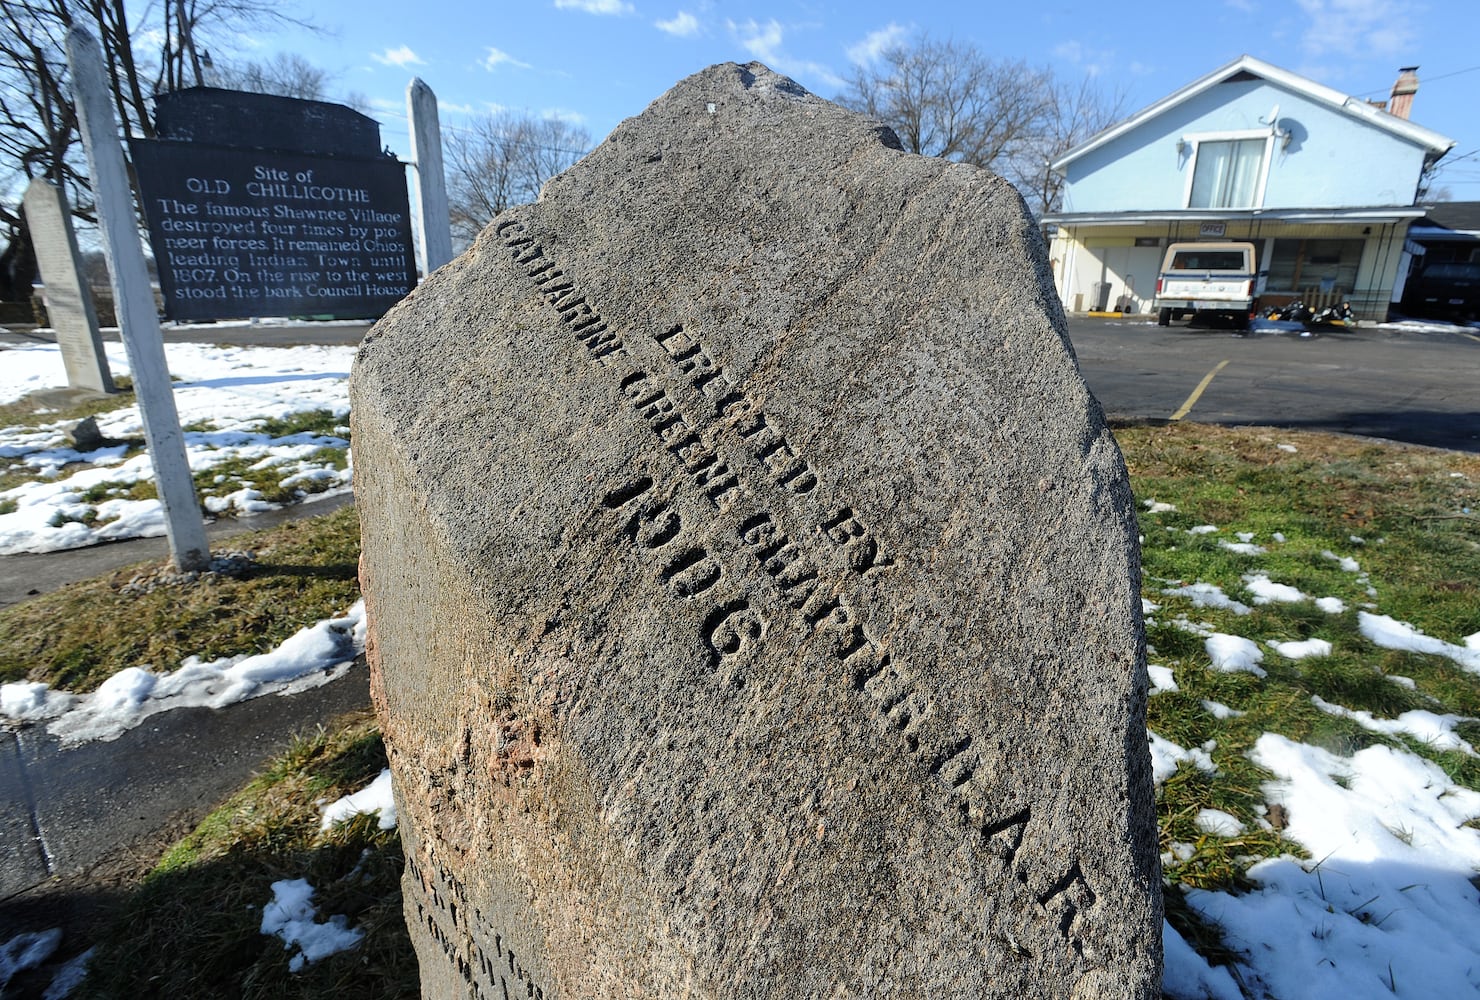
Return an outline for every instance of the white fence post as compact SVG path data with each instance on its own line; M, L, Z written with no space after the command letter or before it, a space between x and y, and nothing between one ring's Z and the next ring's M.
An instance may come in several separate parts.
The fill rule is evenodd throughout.
M447 195L437 101L431 88L419 78L414 78L408 87L407 96L412 158L414 162L414 213L421 239L417 257L424 276L452 259L449 204Z
M182 571L204 569L210 564L210 555L175 404L152 290L140 243L138 227L100 47L92 34L76 27L67 34L67 49L80 125L119 324L132 372L134 391L141 414L174 564Z

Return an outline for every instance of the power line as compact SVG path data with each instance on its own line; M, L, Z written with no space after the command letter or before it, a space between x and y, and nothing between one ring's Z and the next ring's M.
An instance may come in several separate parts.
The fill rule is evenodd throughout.
M1426 84L1473 72L1480 71L1480 65L1470 67L1434 76L1426 76L1419 82ZM1381 87L1358 93L1354 96L1365 97L1373 94L1390 93L1392 85L1386 85Z

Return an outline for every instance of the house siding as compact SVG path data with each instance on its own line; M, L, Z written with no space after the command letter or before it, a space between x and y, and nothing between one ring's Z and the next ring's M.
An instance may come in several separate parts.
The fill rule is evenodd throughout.
M1191 145L1182 155L1175 149L1179 139L1202 133L1269 130L1258 121L1279 104L1279 126L1292 134L1288 148L1276 140L1270 160L1262 208L1331 208L1412 204L1426 153L1421 146L1263 79L1221 82L1073 161L1067 168L1063 212L1163 211L1184 208L1193 162Z

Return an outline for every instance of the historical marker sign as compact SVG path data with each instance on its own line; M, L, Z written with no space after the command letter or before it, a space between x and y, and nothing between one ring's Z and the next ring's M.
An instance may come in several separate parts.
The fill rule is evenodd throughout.
M1071 356L1042 243L1015 190L987 171L903 153L892 133L755 64L716 66L680 83L527 205L501 215L473 247L385 317L363 343L350 387L373 688L395 781L406 862L405 903L427 998L1039 997L1149 1000L1160 995L1160 871L1144 712L1146 689L1134 508L1122 459Z
M344 133L347 147L330 156L320 151L335 148L333 105L206 89L182 92L188 107L167 104L160 111L161 132L186 138L132 141L130 147L138 174L145 217L158 264L166 315L175 320L261 316L378 317L409 292L417 280L404 165L376 150L376 132L367 137L362 128ZM236 108L233 120L252 123L265 116L275 129L240 127L251 142L274 142L277 149L219 145L232 137L210 115L225 115L224 107Z

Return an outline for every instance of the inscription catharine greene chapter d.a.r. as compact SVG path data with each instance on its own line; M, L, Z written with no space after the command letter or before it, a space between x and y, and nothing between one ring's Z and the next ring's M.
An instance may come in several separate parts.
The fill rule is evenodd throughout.
M820 474L767 412L720 365L697 332L675 323L643 334L615 328L529 228L517 220L504 220L495 228L514 264L553 311L590 362L609 373L632 415L648 427L667 459L668 476L657 470L608 484L594 500L611 516L611 532L642 556L654 580L676 600L712 599L703 627L715 681L731 682L773 626L745 596L750 580L726 588L724 565L704 548L704 534L719 531L749 555L755 579L772 588L807 640L819 643L840 681L856 693L933 780L960 821L1025 889L1070 949L1083 950L1076 920L1098 899L1077 859L1057 870L1045 867L1032 847L1032 809L1026 802L999 802L978 741L985 738L948 719L907 661L859 620L849 588L890 570L894 562L866 521L849 505L823 503ZM707 524L686 524L674 494L683 489L702 500L685 510L708 510ZM662 350L639 352L627 339L644 335ZM786 532L783 522L800 523L801 530ZM639 355L660 359L639 364Z

